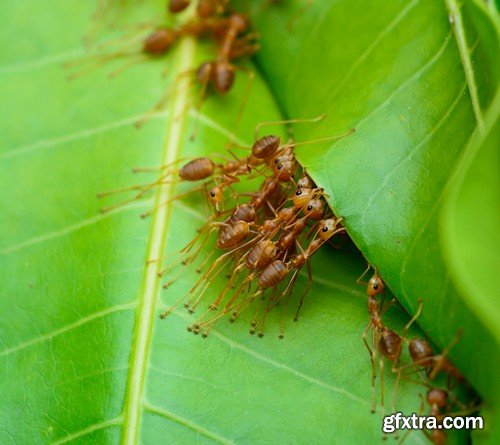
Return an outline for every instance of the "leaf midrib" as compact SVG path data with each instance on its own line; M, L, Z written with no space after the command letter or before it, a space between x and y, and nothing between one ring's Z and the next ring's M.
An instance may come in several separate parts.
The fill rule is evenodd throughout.
M462 21L462 16L460 8L456 0L445 0L449 13L450 20L455 36L462 63L467 81L471 101L478 128L480 131L484 131L484 120L479 100L477 83L476 83L472 61L470 56L471 52L468 47Z
M131 445L137 443L143 408L143 394L156 308L157 297L159 286L158 273L161 267L161 262L155 261L162 256L164 249L170 221L171 205L163 205L154 213L146 256L147 260L138 301L134 334L132 340L131 364L127 384L122 431L122 444ZM170 164L178 159L185 126L188 116L186 110L188 102L189 90L184 84L190 80L185 79L180 81L172 96L171 117L168 121L167 126L166 138L163 148L161 164ZM195 51L194 39L186 38L178 46L174 55L178 60L178 72L187 72L194 63ZM165 184L157 189L154 205L158 205L172 198L175 190L175 184Z

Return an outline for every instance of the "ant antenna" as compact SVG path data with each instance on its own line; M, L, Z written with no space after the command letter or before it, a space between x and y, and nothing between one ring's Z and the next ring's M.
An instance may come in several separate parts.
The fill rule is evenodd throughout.
M326 141L336 140L341 139L355 133L355 128L353 128L348 131L339 135L322 138L310 140L311 141L305 141L297 143L293 143L292 145L294 148L298 146L316 143Z
M313 123L318 122L325 118L326 114L324 113L314 118L304 119L292 119L273 121L267 121L259 123L256 127L255 131L254 140L258 140L258 133L261 127L269 125L278 125L294 123Z

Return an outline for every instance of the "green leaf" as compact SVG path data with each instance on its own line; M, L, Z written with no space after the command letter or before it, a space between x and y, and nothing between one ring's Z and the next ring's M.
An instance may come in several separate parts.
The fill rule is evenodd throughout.
M497 321L500 314L500 302L497 293L496 273L499 267L497 252L500 247L500 237L497 230L500 215L499 196L500 185L497 168L500 161L498 154L498 142L500 138L499 116L500 104L497 98L497 103L486 120L484 132L478 132L472 140L466 156L459 172L459 176L451 189L444 215L443 235L446 243L448 261L453 265L452 270L453 276L465 300L486 325L494 336L500 341L500 331Z
M496 287L495 272L500 267L495 253L500 247L500 240L495 224L499 222L500 209L498 168L499 162L498 154L500 102L500 94L493 89L483 101L487 110L483 126L473 137L458 168L457 178L451 186L443 217L443 233L448 260L453 266L451 270L456 283L464 299L483 321L500 342L500 331L496 322L500 313L500 301L496 296ZM481 37L481 57L474 62L483 66L482 72L492 79L498 79L500 75L500 62L497 56L500 49L500 22L490 15L484 5L471 2L471 16ZM473 231L469 226L473 218Z
M496 376L499 368L499 346L494 336L464 301L456 289L452 276L459 272L447 259L441 248L440 212L458 163L475 131L484 127L486 111L492 105L498 86L498 15L492 10L487 12L480 2L465 2L428 0L371 2L339 0L334 2L316 2L305 11L303 2L262 12L255 8L257 25L262 34L262 50L258 56L259 64L288 116L311 116L326 113L325 121L313 128L305 125L296 129L297 139L302 140L356 128L356 135L337 142L298 150L298 156L316 182L326 189L332 209L343 217L349 234L370 263L376 266L391 289L410 313L415 313L419 297L424 300L423 312L418 322L428 335L444 349L461 329L465 330L461 340L451 351L452 359L482 395L488 408L499 405L500 390ZM463 221L461 236L465 236L465 227L475 231L476 217L469 208L468 218ZM492 224L493 208L489 208L478 228ZM481 274L486 275L499 261L493 261ZM497 305L492 301L482 311ZM493 433L485 439L496 442ZM489 429L499 422L491 420ZM494 184L488 181L488 188L493 190ZM490 294L489 299L499 301Z
M206 47L185 39L166 60L142 64L109 81L102 69L69 83L61 63L84 53L80 40L87 30L93 6L84 0L38 2L31 0L4 4L0 39L2 51L0 90L4 128L0 151L1 205L0 223L1 341L0 443L205 443L216 442L381 443L381 413L369 414L371 361L360 337L368 322L364 290L354 283L366 265L356 251L327 249L314 260L314 284L298 324L287 318L286 339L277 340L281 314L272 312L267 324L268 334L263 340L247 335L249 314L235 325L222 321L205 342L184 330L192 318L180 310L163 322L157 315L186 292L199 277L193 269L181 270L181 277L165 292L156 274L163 267L159 257L177 252L196 232L207 216L201 197L192 197L161 208L151 219L141 220L138 214L176 193L173 185L165 185L145 200L102 215L96 193L144 180L130 174L133 166L157 165L181 157L221 151L230 139L245 82L242 75L233 95L208 100L200 114L185 111L197 93L181 86L171 93L167 111L156 115L139 132L133 125L177 76L209 56ZM256 123L281 116L266 83L257 78L237 135L249 143ZM396 394L397 408L409 413L418 410L425 387L402 381ZM157 0L123 12L133 22L164 10L164 2ZM401 329L408 318L395 306L383 318L393 329ZM388 405L395 379L386 369L386 396ZM404 443L424 443L424 435L413 432ZM165 62L169 69L169 80L160 81ZM307 284L307 278L300 278L296 298ZM188 139L198 119L197 139ZM212 289L219 289L225 277L219 277ZM420 335L416 327L409 335Z

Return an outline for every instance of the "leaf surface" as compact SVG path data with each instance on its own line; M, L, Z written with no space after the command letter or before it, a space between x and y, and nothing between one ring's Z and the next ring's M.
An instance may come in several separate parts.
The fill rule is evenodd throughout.
M357 134L341 141L299 149L298 157L314 179L327 191L332 209L344 218L348 232L365 257L377 268L393 292L411 314L417 310L419 297L423 299L423 312L417 323L442 348L446 348L462 328L462 338L450 353L451 358L483 396L489 409L498 406L499 345L495 337L498 331L492 326L493 310L489 315L489 328L463 300L452 277L460 272L442 251L441 211L459 164L474 133L485 128L487 110L493 107L498 85L498 15L492 6L488 10L481 2L466 2L425 0L372 2L339 0L334 2L315 2L305 10L304 1L273 8L264 13L254 8L257 23L262 32L262 50L258 56L259 64L288 117L308 117L326 113L326 120L313 128L305 125L296 128L297 139L302 141L341 132L355 126ZM493 223L494 208L486 204L479 227ZM462 219L460 236L464 238L476 219L469 214L472 220ZM490 304L474 300L474 306L482 305L482 312L496 306L496 298L489 294ZM488 263L488 268L481 271L483 277L499 263L484 256L481 263ZM485 439L495 443L496 433L484 434ZM491 189L485 192L485 199L494 200ZM495 244L496 234L484 241ZM490 291L494 274L488 279ZM489 430L498 422L490 420ZM488 167L497 173L498 165ZM478 179L484 187L487 178ZM275 39L276 33L287 37ZM481 252L491 251L491 244ZM470 292L467 302L475 298ZM491 155L486 162L495 162Z
M163 322L157 315L187 292L199 275L188 268L166 292L156 276L162 265L158 257L175 253L192 238L207 217L202 198L192 197L161 208L151 219L141 220L138 214L178 192L171 184L158 189L147 199L102 215L96 193L144 180L131 174L131 167L157 165L180 157L220 152L233 136L234 121L245 84L242 77L234 95L207 101L200 115L188 110L197 94L185 87L170 93L167 110L153 117L139 132L132 124L158 100L168 82L159 80L166 63L171 80L209 56L205 47L185 39L166 60L142 64L108 81L105 67L69 83L61 63L84 53L80 39L87 29L93 6L84 0L38 2L34 1L6 3L1 28L2 59L0 68L3 132L0 151L1 186L0 243L1 316L0 442L5 443L252 443L262 442L327 443L381 443L381 413L369 414L371 361L360 337L368 322L364 289L354 283L366 264L355 251L327 249L314 260L314 284L298 324L287 319L286 339L277 341L280 313L270 314L268 334L261 340L247 334L251 313L236 324L221 322L205 342L184 330L192 318L180 310ZM280 117L279 108L265 83L257 77L236 140L249 143L255 123ZM397 394L398 408L410 413L418 409L422 387L402 381ZM165 6L160 2L142 2L139 10L126 10L124 17L148 17ZM408 319L395 306L384 315L391 327L401 328ZM386 396L389 400L394 380L386 368ZM424 443L423 434L411 434L405 443ZM300 277L296 297L306 287L307 279ZM188 139L198 118L196 141ZM213 284L213 292L223 284L224 276ZM26 10L38 20L27 20Z

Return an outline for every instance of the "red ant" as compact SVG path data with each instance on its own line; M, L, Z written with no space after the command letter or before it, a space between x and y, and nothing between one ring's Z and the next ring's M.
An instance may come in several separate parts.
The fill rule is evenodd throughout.
M232 319L233 321L238 317L242 310L263 293L267 288L273 288L273 295L275 295L278 284L285 280L289 272L293 270L293 273L285 289L277 301L284 299L290 292L296 280L298 273L307 262L309 275L309 283L313 282L310 267L310 258L322 245L336 233L345 229L337 227L340 220L333 218L322 220L319 226L316 237L311 242L309 246L299 254L286 261L277 259L273 261L260 271L255 271L245 278L242 283L226 304L220 313L202 322L197 321L190 328L196 333L202 332L205 337L219 318L232 311ZM236 303L236 299L247 285L257 277L258 290L238 303ZM310 286L310 283L303 295L295 318L297 319L300 308ZM263 336L263 332L259 332L259 336ZM280 333L280 339L284 334Z
M229 2L229 0L198 0L197 8L196 9L198 16L205 18L212 16L216 14L222 14L225 10L226 6ZM191 0L169 0L168 6L168 10L173 13L178 13L183 11L191 4Z

